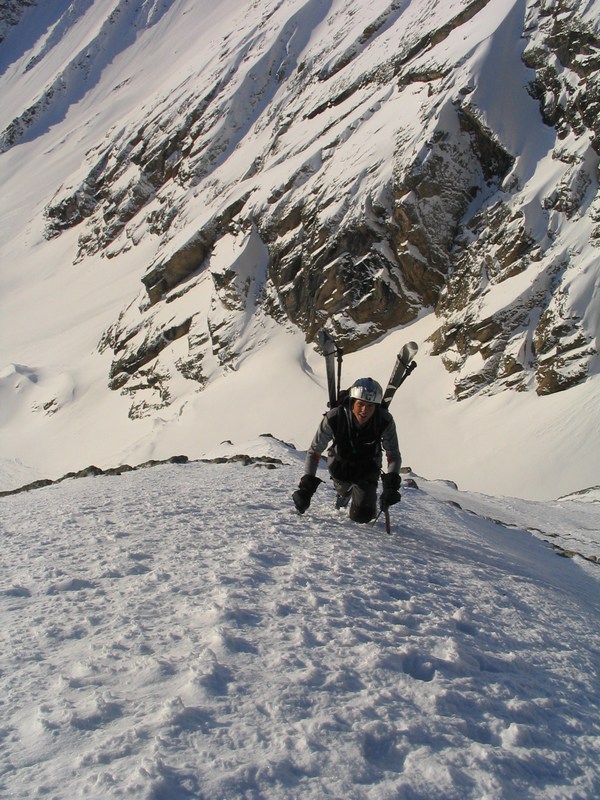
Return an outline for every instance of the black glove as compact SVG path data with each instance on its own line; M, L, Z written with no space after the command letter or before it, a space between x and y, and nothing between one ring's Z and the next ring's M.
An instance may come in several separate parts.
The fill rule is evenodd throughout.
M312 497L322 480L314 476L306 474L301 479L299 483L299 488L293 493L292 497L297 510L301 515L308 509Z
M380 497L380 507L384 511L392 505L400 501L401 497L399 491L401 484L401 479L399 474L395 473L384 473L382 476L383 491Z

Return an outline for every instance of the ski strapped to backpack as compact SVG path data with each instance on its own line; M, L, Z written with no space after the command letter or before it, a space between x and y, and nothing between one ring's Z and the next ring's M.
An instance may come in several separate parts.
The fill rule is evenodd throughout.
M343 356L343 351L338 346L330 334L325 330L321 330L318 337L318 344L325 358L329 400L328 404L330 408L335 408L341 402L341 372ZM397 390L407 378L413 372L417 365L414 359L418 351L418 345L414 342L407 342L398 354L384 393L381 404L383 408L388 408ZM335 368L337 358L337 379Z
M382 407L388 408L393 397L396 391L415 369L417 365L414 359L418 351L418 345L414 342L410 342L405 344L397 356L396 361L383 396Z
M340 401L340 392L341 372L343 356L343 351L337 345L333 339L327 331L321 330L318 337L318 343L324 355L326 363L326 370L329 400L328 405L331 409L336 408ZM337 358L337 380L336 382L335 362Z

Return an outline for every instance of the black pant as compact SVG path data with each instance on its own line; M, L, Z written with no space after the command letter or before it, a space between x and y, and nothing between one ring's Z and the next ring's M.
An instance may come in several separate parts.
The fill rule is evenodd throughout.
M352 520L361 523L366 523L375 518L377 511L377 489L379 477L378 472L357 479L344 481L334 478L332 480L337 493L343 497L351 492L352 494L349 515Z

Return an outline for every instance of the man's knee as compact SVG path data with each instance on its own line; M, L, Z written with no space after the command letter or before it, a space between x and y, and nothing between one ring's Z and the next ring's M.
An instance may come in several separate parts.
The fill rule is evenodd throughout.
M374 519L376 512L376 507L362 505L360 506L354 506L350 508L349 518L358 523L367 523Z

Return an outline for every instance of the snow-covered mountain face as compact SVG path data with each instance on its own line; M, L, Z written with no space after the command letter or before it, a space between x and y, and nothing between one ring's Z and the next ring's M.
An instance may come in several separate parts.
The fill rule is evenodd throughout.
M28 242L27 280L37 282L41 299L48 276L39 264L59 264L65 288L82 281L70 304L81 304L76 324L84 324L105 381L132 419L161 420L228 371L240 369L249 354L280 330L299 330L309 343L325 325L349 354L401 327L427 320L425 351L439 359L451 377L450 396L458 400L515 391L551 395L598 379L600 201L597 196L600 143L599 1L451 0L288 0L282 1L84 0L39 5L16 1L3 3L1 139L7 186L19 186L25 164L36 179L5 218L9 231L4 270ZM59 409L79 391L67 379L43 405L46 415ZM29 362L3 374L34 383L42 376ZM14 291L18 280L11 275L2 290Z

